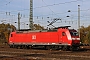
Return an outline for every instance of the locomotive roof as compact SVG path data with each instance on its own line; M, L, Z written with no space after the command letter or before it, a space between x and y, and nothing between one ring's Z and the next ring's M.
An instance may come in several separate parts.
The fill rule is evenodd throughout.
M16 30L19 31L30 31L32 29L19 29L21 30Z
M64 28L72 27L70 26L62 26L58 27L53 28L55 29Z
M49 29L41 30L36 30L26 29L22 29L15 31L18 33L22 33L35 32L54 32L58 30L60 28L65 29L69 29L67 28L72 26L59 26L61 27L57 27L47 30Z
M37 30L25 29L20 29L22 30L17 30L16 33L24 33L35 32L54 32L58 30L56 29L51 29L47 30L49 29L41 30Z

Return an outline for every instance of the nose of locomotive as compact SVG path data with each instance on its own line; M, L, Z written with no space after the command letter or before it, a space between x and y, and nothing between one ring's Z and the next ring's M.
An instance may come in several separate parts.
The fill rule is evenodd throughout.
M80 38L72 38L72 44L75 45L79 45L80 43Z

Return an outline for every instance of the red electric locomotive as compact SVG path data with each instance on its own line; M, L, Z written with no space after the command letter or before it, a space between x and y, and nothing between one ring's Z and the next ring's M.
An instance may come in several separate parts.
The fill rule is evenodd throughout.
M17 47L22 48L29 48L35 46L41 46L47 49L61 49L66 50L70 49L68 50L78 49L80 45L80 39L78 33L75 29L71 29L67 28L70 26L63 26L65 27L60 27L47 30L41 31L42 30L34 31L29 30L27 31L23 31L25 30L21 31L22 30L18 31L13 32L10 34L9 43L10 47L14 47L19 48Z

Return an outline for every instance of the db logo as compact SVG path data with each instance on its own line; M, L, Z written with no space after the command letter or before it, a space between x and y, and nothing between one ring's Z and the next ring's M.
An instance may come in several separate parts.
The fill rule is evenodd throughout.
M36 35L32 35L32 39L36 40L34 39L36 39Z

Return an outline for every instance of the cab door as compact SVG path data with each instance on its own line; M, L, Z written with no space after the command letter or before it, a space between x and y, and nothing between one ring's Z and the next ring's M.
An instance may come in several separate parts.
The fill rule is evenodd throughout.
M62 32L62 43L64 44L68 44L67 36L65 32Z
M62 36L62 32L60 30L59 35L59 44L62 44L63 40Z

